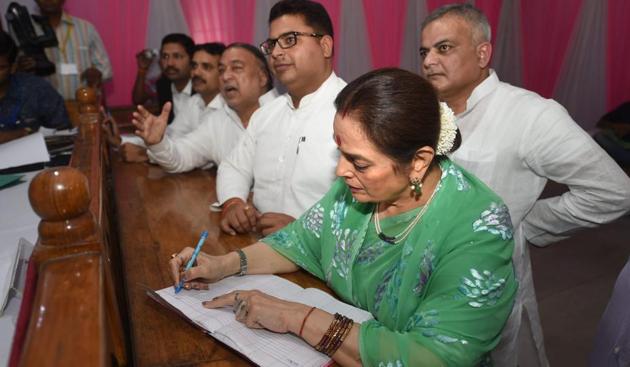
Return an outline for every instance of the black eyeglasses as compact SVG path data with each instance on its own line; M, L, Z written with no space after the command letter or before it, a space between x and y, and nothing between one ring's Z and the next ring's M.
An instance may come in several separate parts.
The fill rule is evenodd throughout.
M272 53L275 46L277 44L283 49L287 49L292 47L296 45L297 43L298 36L305 36L319 38L323 37L325 35L314 33L308 33L292 31L293 32L288 32L281 35L275 39L270 38L263 42L259 46L261 50L265 55L269 55Z

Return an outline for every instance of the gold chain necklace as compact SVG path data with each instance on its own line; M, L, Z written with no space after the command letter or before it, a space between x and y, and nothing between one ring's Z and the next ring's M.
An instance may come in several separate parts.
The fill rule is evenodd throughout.
M378 208L381 203L377 203L374 208L373 214L375 226L375 230L377 234L380 239L391 244L397 244L404 240L411 232L414 227L420 220L423 216L427 209L435 194L438 190L438 186L436 186L431 196L422 208L406 228L397 235L393 236L389 236L383 233L381 229L380 222L380 217L378 212Z

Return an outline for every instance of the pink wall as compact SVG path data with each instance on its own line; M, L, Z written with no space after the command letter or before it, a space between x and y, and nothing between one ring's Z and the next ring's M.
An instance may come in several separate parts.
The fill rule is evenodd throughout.
M582 0L568 0L559 2L542 0L521 0L521 12L524 86L548 97L552 96L580 11ZM109 105L129 105L131 91L136 71L134 54L145 46L149 0L111 0L98 2L89 0L66 0L66 9L72 14L91 21L96 27L102 37L112 62L115 79L107 85ZM253 38L256 0L188 0L180 2L196 42L217 41L229 42L238 41L251 42ZM388 1L374 0L362 0L368 30L366 36L371 52L371 64L377 67L400 65L407 0ZM630 58L630 43L626 40L630 34L630 23L626 19L630 11L630 2L623 0L608 0L606 65L608 104L610 108L630 98L630 69L627 65ZM476 0L475 4L485 12L491 24L495 40L503 0ZM335 30L341 30L341 0L321 0L331 16ZM449 0L425 0L429 11L453 1ZM340 43L341 37L336 37L336 50L345 46Z
M112 64L114 78L106 86L108 105L131 105L131 93L136 72L135 54L145 47L145 41L149 8L149 0L134 0L130 1L116 0L100 1L100 2L81 0L67 0L65 6L69 13L92 22L103 40Z

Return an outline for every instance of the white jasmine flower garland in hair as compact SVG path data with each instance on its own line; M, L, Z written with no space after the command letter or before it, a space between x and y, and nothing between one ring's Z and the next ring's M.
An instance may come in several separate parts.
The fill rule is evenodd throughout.
M439 155L445 155L450 152L454 144L456 136L457 128L454 122L455 120L455 116L453 112L447 104L443 102L440 102L440 132L437 145L436 154Z

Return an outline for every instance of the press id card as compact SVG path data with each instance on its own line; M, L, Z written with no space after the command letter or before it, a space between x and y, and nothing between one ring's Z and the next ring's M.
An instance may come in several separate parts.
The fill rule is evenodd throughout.
M62 63L58 66L60 66L60 70L59 71L61 75L77 75L79 74L77 64L73 63Z

